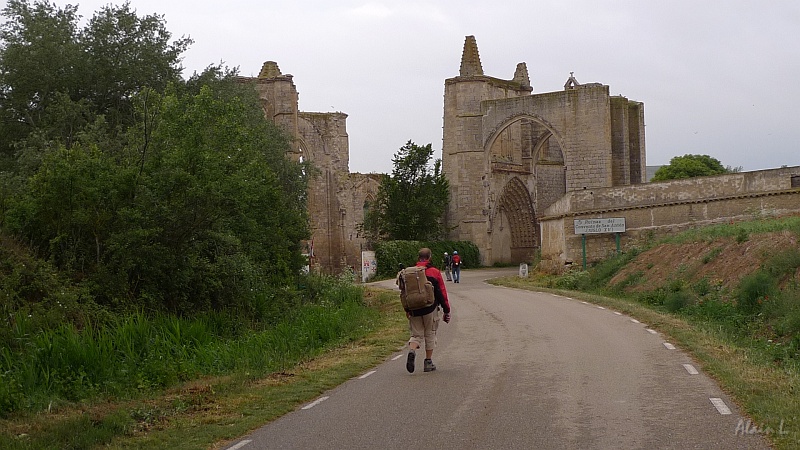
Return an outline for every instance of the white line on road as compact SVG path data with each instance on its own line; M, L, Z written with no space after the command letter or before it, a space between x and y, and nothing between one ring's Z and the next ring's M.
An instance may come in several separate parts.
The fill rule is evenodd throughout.
M696 375L699 374L699 373L696 368L695 368L690 364L683 364L683 366L688 373L692 375Z
M328 396L324 396L305 406L300 409L306 410L312 408L317 405L326 400L330 397Z
M648 328L645 330L651 334L656 335L657 333L658 332L652 329Z
M606 308L601 306L597 306L598 310L599 309L605 310Z
M227 450L237 450L244 447L245 446L252 442L252 440L244 440L240 442L233 446L228 448Z
M368 372L360 376L359 379L364 379L373 374L377 372L374 370L369 372Z
M711 402L715 407L721 415L728 415L732 414L731 410L730 410L721 398L709 398Z
M663 344L667 349L671 350L675 350L676 348L673 344L666 342L663 343Z
M619 312L614 312L615 315L621 316L623 314Z
M392 361L394 361L403 357L404 356L402 353L396 356L397 357L392 358Z
M585 301L581 301L582 304L584 304L588 305L589 303Z
M639 324L637 323L641 323L637 320L632 318L633 319L630 319L631 322L635 323Z

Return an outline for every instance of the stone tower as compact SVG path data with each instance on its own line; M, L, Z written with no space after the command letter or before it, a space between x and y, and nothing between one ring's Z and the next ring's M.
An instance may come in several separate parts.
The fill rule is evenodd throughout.
M643 104L609 95L609 87L598 83L580 84L571 73L563 91L534 95L526 64L519 63L510 81L484 75L475 36L466 36L459 75L445 80L443 152L443 170L450 184L451 196L446 221L452 231L449 239L473 241L481 251L482 264L530 261L542 242L536 217L568 191L642 183L645 171L644 120Z
M252 84L258 93L266 117L293 137L290 157L296 160L302 159L311 163L317 169L309 181L308 196L308 209L312 236L307 245L312 257L310 263L314 269L327 273L338 273L347 266L359 273L361 267L361 251L365 249L366 241L357 231L357 225L363 221L365 210L375 197L380 180L378 175L349 174L349 145L346 124L347 115L341 112L325 113L299 111L298 102L299 96L291 74L282 74L276 62L266 61L257 78L239 77L239 82Z

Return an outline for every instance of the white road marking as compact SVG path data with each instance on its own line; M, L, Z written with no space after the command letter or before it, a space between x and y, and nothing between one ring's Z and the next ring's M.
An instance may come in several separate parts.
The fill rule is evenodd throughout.
M623 314L619 312L614 312L615 315L621 316Z
M675 350L677 348L674 345L668 342L664 342L663 344L667 349L671 350Z
M401 353L402 354L397 355L396 357L392 358L392 361L394 361L403 357L405 355Z
M601 306L597 306L598 309L605 310L606 308Z
M731 410L730 410L721 398L709 398L709 399L721 415L728 415L732 414Z
M300 409L306 410L312 408L317 405L326 400L330 397L328 396L324 396L305 406Z
M581 301L582 304L584 304L588 305L589 303L585 301Z
M683 366L688 373L692 375L696 375L699 374L699 373L696 368L695 368L690 364L683 364Z
M244 447L245 446L252 442L252 440L244 440L240 442L233 446L228 448L227 450L237 450Z
M373 374L377 372L374 370L369 372L368 372L360 376L359 379L364 379Z
M632 318L633 319L630 319L631 322L635 323L639 324L637 323L641 323L637 320Z
M652 329L648 328L645 330L651 334L656 335L657 333L658 332Z

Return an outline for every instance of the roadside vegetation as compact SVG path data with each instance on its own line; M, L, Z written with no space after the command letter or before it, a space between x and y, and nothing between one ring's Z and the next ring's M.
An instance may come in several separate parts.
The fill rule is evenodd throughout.
M637 318L664 333L699 360L705 370L719 381L722 387L734 397L753 421L752 427L768 435L778 448L796 448L800 440L800 244L800 216L777 219L764 219L699 228L652 242L600 262L586 270L571 270L559 276L534 272L526 280L515 277L497 280L498 284L529 289L557 291L611 307Z
M44 0L7 0L2 8L0 26L0 449L206 448L221 440L240 436L374 364L400 345L403 317L398 302L353 284L353 273L334 276L304 274L303 240L308 240L307 181L318 172L310 163L291 161L292 138L266 119L255 89L241 81L236 70L214 65L182 79L181 55L192 43L188 37L173 39L161 15L139 16L129 3L105 5L82 21L76 5L59 6Z

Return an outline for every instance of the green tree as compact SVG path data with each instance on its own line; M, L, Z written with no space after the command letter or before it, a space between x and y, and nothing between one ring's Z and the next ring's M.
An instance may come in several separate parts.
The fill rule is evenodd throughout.
M652 181L661 181L722 174L737 172L741 170L741 168L734 169L730 167L726 167L718 160L708 155L701 155L685 154L687 155L673 157L668 165L660 167L655 173Z
M23 195L16 196L7 215L6 226L31 245L37 253L90 287L98 302L113 306L134 306L184 313L223 308L250 309L275 286L292 286L303 264L299 242L308 237L303 167L284 157L290 140L276 127L265 120L254 89L236 83L229 72L198 88L171 88L164 94L142 93L150 98L133 102L158 111L158 121L152 122L147 151L143 151L144 120L130 131L140 137L119 153L110 154L82 141L47 153Z
M432 145L418 146L409 140L393 157L393 173L382 179L375 204L370 210L364 224L364 229L373 240L439 240L444 234L442 219L448 203L449 185L441 170L441 159L436 159L431 167L433 152Z
M96 12L85 28L80 29L77 7L68 5L62 9L47 1L10 0L1 12L7 20L0 26L0 154L2 167L10 167L15 151L33 152L26 159L36 164L45 148L55 148L60 144L70 148L85 127L103 124L112 133L121 133L134 122L133 97L147 88L163 91L169 83L180 81L180 56L192 42L188 37L171 42L162 16L152 15L139 18L126 2L123 6L106 5Z

